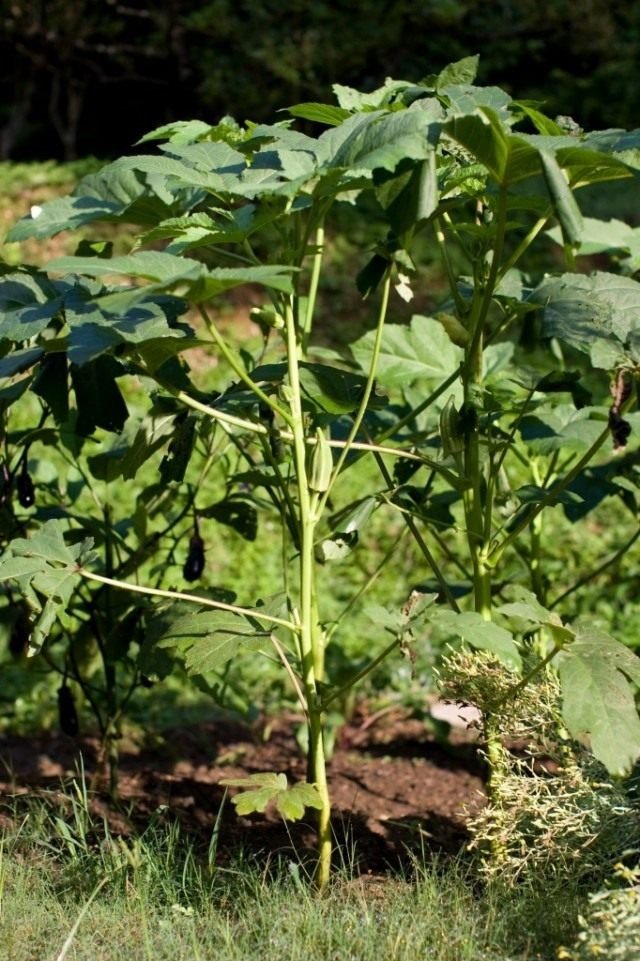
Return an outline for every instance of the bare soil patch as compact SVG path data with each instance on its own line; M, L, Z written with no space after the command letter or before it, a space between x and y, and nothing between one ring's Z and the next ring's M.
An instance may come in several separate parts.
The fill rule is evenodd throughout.
M293 782L307 775L293 736L291 718L281 717L270 723L268 740L258 731L235 721L221 720L167 730L160 736L121 741L118 802L113 802L103 788L98 740L90 737L75 739L49 733L34 737L0 736L0 825L9 826L16 812L27 799L38 795L65 809L64 782L78 775L80 756L91 788L91 806L101 821L104 816L113 834L126 836L145 828L151 818L177 819L187 831L207 844L222 805L218 855L224 862L241 848L246 856L264 860L279 854L299 857L313 847L313 821L284 826L274 812L238 818L220 780L265 771L285 772ZM410 866L412 856L438 851L455 853L466 840L466 820L485 803L484 772L471 732L455 731L446 745L437 741L422 723L397 710L376 718L361 714L342 729L329 769L336 839L350 865L365 874Z

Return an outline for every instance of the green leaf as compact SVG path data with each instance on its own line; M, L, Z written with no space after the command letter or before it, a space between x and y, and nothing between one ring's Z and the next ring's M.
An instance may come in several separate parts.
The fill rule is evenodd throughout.
M55 259L48 264L48 270L59 272L78 273L96 277L107 275L119 275L129 277L138 277L156 282L165 286L200 278L204 268L200 262L158 251L143 251L132 254L115 257L108 259L89 257L63 257Z
M376 191L379 200L386 211L394 235L400 237L405 233L425 223L437 210L439 197L435 150L432 150L427 159L415 165L408 175L404 174L394 180L399 181L402 189L394 189L394 181L388 182ZM368 290L363 291L359 282L359 288L366 295Z
M321 811L324 805L316 786L307 782L298 782L290 788L278 794L276 798L276 805L279 812L285 820L293 821L300 820L304 815L306 808L310 807Z
M357 408L362 398L366 383L366 378L351 371L324 364L312 363L303 363L300 370L300 379L302 391L305 397L322 410L332 414L349 414ZM370 401L375 406L376 398L374 395Z
M319 139L318 145L322 156L326 156L325 167L329 169L339 167L366 172L377 170L394 171L401 162L426 159L432 149L427 137L427 125L431 118L423 101L418 101L406 110L387 114L376 112L354 115L338 127L323 133Z
M184 605L173 605L164 611L158 613L148 625L147 642L164 649L176 648L186 653L185 662L188 673L202 675L217 671L242 650L254 650L268 643L269 631L260 629L257 621L253 624L244 616L221 610L209 609L184 613Z
M395 97L412 86L412 85L404 81L399 81L388 78L384 84L375 90L367 93L339 84L333 84L332 89L340 106L347 111L363 111L381 108L386 105Z
M198 512L199 516L212 518L223 524L228 526L235 530L245 539L249 541L254 541L257 535L258 517L256 509L246 501L238 497L231 496Z
M520 113L524 116L529 118L540 134L551 136L562 136L566 133L557 123L538 110L536 105L532 102L518 100L512 102L510 106L515 113Z
M473 84L477 74L479 62L479 55L473 55L461 59L446 66L438 75L436 83L436 90L442 93L447 86L456 84Z
M383 330L381 351L376 374L378 382L386 387L407 387L419 380L440 381L449 376L459 365L463 356L463 350L451 343L446 332L437 320L416 314L412 319L410 326L389 325ZM372 361L375 332L369 332L352 345L353 354L363 369L368 370Z
M7 356L0 358L0 379L10 378L17 374L29 369L39 360L44 352L43 348L39 347L32 347L28 348L15 350Z
M634 694L629 682L640 685L640 659L630 650L604 633L592 629L579 631L576 641L564 650L558 667L563 697L563 717L569 731L576 738L589 737L592 751L611 773L618 774L626 772L640 755L640 720L635 704Z
M69 547L64 541L64 529L60 521L48 520L30 538L15 538L6 549L0 560L0 581L16 580L22 593L28 600L29 605L33 611L40 611L30 634L30 653L34 653L40 648L57 617L58 612L65 610L78 579L77 567L89 562L93 558L89 540Z
M76 428L80 436L88 436L97 427L116 432L121 431L128 417L128 409L115 379L125 372L114 358L104 355L80 367L71 366L71 378L76 398L78 413Z
M19 270L5 275L0 279L0 340L5 340L22 342L36 336L48 327L51 321L62 308L64 301L64 296L60 286L50 281L44 274L25 270Z
M154 224L177 212L178 194L167 189L167 177L159 174L143 177L132 167L132 158L125 157L103 167L98 173L89 175L81 180L72 196L49 201L35 211L36 216L31 215L19 221L12 229L7 238L10 242L26 240L30 237L42 238L52 236L64 230L74 229L97 220L113 222L122 219L129 223ZM179 204L182 212L199 202L199 194L192 189L185 189L180 194Z
M542 409L538 413L522 417L519 427L521 436L532 452L546 455L556 450L585 450L591 446L602 432L605 425L604 412L596 408L584 407L578 410L572 405L560 404L549 410Z
M511 97L501 88L493 86L476 86L472 84L458 83L441 88L438 92L446 97L449 103L448 115L456 115L472 114L477 111L490 111L498 123L512 124L513 120L510 108L512 101Z
M474 612L466 612L458 613L448 610L436 610L429 614L427 620L436 627L458 636L473 647L493 653L510 669L521 670L522 664L520 655L512 635L509 631L490 621L486 621L481 614Z
M607 221L588 217L584 217L582 224L582 228L577 239L577 253L586 256L606 251L621 250L630 250L632 245L637 244L638 231L622 221L613 219ZM545 234L559 244L564 243L560 227L554 227Z
M592 352L595 346L608 348L603 356L612 367L626 360L628 351L626 343L631 333L637 329L640 306L640 283L630 278L603 272L596 272L590 275L567 274L543 281L532 293L531 299L543 307L543 332L545 337L556 337L583 353L591 354L592 363L595 359Z
M215 128L200 120L172 122L161 126L149 132L136 142L143 143L155 140L165 140L175 144L187 144L208 136Z
M515 497L522 503L539 503L547 497L549 490L535 485L522 485L513 492ZM578 503L582 501L581 497L575 493L568 490L558 492L553 501L554 504L569 504Z
M269 804L273 802L284 819L294 821L302 818L306 807L322 809L323 803L317 788L308 782L299 782L289 787L286 775L269 772L256 774L241 778L227 778L220 781L221 785L244 788L232 800L238 815L243 816L253 813L263 813Z
M385 629L394 634L400 633L404 625L404 621L401 614L398 610L394 610L390 611L378 604L367 604L363 609L363 613L377 626Z
M320 103L303 102L287 108L287 112L294 117L305 120L324 124L328 126L338 126L350 116L350 112L344 108Z
M65 230L73 230L92 222L106 219L121 212L121 205L109 200L89 197L64 197L50 201L34 211L35 215L31 214L21 220L11 228L7 235L7 242L18 242L31 238L43 239L57 234Z

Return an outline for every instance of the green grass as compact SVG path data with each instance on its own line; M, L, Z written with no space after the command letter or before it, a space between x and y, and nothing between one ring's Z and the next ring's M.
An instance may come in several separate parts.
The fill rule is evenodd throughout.
M519 961L554 958L556 945L570 941L585 897L570 885L554 890L536 891L525 886L510 890L479 890L471 867L458 860L415 866L412 876L354 877L347 866L338 871L327 893L320 898L303 882L296 858L260 866L247 851L226 867L216 865L215 846L199 853L177 827L151 824L142 836L124 841L105 835L86 812L82 791L69 797L70 807L64 822L40 803L32 805L20 828L5 834L0 849L0 936L4 957L13 961L39 961L50 958L62 961L62 948L80 918L66 957L71 961L139 961L268 961L278 959L326 961L414 961L428 958L434 961Z

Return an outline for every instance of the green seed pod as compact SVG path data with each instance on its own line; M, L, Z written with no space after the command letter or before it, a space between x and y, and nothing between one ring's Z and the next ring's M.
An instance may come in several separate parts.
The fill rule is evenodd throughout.
M455 406L454 398L451 396L441 411L439 420L442 448L445 457L453 456L458 457L464 449L465 439L464 431L461 430L460 417L459 413Z
M272 306L265 306L261 307L252 307L249 313L250 319L259 326L263 333L267 333L269 329L282 329L285 325L284 319Z
M333 457L328 438L321 429L317 427L316 434L316 441L311 450L309 461L309 475L308 484L310 490L321 494L328 490L333 469Z
M59 721L60 729L67 735L73 737L77 736L79 732L79 724L78 717L72 692L66 683L63 683L58 691L58 701Z
M466 347L469 341L469 335L467 330L455 316L442 312L435 315L435 319L443 326L449 338L453 344L462 348Z

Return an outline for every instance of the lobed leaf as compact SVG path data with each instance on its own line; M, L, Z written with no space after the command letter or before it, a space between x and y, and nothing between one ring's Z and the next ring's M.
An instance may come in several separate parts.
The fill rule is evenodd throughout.
M588 736L593 753L614 775L627 771L640 755L640 722L630 681L640 686L640 659L630 650L604 633L594 629L578 631L576 640L563 651L559 665L559 671L563 700L563 718L571 735L577 739Z

